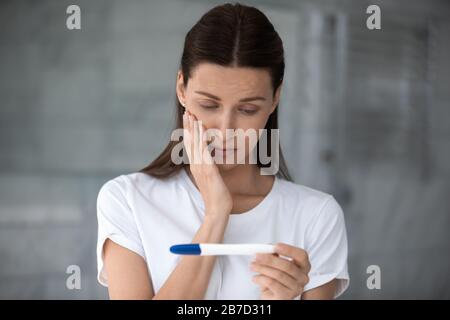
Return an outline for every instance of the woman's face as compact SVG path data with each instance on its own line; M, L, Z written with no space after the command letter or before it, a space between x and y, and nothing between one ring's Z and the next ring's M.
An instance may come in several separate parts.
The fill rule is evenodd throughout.
M206 129L218 129L221 133L222 146L219 141L211 143L224 149L231 145L230 141L234 139L234 149L238 146L236 137L229 137L228 141L225 129L242 129L246 131L253 128L259 135L259 129L264 129L269 116L275 109L278 104L281 86L274 96L269 72L261 68L227 67L209 63L202 63L194 69L185 89L181 72L177 75L177 96L181 103L185 103L186 109L201 120ZM251 144L247 135L245 139L245 159L247 164L249 151L253 149L255 144ZM237 166L236 161L232 164L225 164L225 159L222 164L218 164L219 168L227 170ZM215 154L224 159L231 156L237 150L223 153L216 151Z

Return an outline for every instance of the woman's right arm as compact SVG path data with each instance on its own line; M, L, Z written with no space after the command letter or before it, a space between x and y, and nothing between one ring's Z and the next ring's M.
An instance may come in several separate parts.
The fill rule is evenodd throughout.
M109 295L111 299L199 299L204 299L216 258L215 256L183 256L177 265L161 288L155 296L152 286L151 277L144 259L134 252L119 245L108 239L105 244L104 249L105 267L108 277ZM228 219L219 217L215 215L206 215L202 224L193 238L192 243L222 242Z
M109 239L107 239L104 244L103 250L104 254L104 266L108 280L108 291L110 299L121 299L119 300L131 299L135 300L150 299L154 296L150 275L146 263L142 257L138 254L116 243Z
M216 258L215 256L183 256L164 284L155 295L151 283L151 276L148 271L144 259L137 254L108 240L109 245L105 245L105 267L108 277L110 297L122 299L203 299L207 289ZM205 129L190 112L186 111L183 117L183 127L185 131L184 142L190 162L190 170L201 193L205 204L205 214L203 222L192 240L192 243L221 243L228 223L229 215L233 205L231 195L224 182L215 164L207 150L207 142L203 137ZM200 162L195 162L193 157L197 157Z
M153 299L195 299L200 300L204 298L210 279L213 268L216 260L215 256L189 256L182 256L176 267ZM205 219L192 241L192 243L218 243L222 242L228 219L212 218L205 216Z

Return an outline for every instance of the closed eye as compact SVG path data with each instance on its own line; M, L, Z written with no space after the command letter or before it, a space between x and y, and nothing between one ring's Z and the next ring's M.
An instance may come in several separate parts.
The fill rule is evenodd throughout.
M250 115L252 115L256 113L257 111L257 110L241 109L240 111L245 114Z
M258 112L258 110L257 109L253 109L239 108L238 111L246 115L252 115ZM219 106L215 104L199 104L201 108L212 111L219 108Z
M200 104L201 107L207 109L215 109L219 107L216 105L204 105Z

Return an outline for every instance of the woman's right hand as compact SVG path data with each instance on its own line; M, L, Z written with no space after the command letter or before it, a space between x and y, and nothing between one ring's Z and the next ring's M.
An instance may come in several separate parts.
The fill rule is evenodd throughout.
M208 149L207 137L205 135L205 128L201 122L197 120L195 116L186 109L183 115L184 146L188 156L190 165L190 171L201 194L205 205L205 216L211 216L224 218L228 218L233 206L232 197L228 189L221 176L217 166L214 161Z

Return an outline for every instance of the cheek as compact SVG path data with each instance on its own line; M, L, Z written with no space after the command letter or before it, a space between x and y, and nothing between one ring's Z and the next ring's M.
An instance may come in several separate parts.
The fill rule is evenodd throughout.
M212 127L213 121L214 119L211 113L204 109L200 107L193 105L189 105L191 106L187 107L188 111L194 115L197 119L197 120L202 121L202 123L205 127L207 129Z
M251 124L249 121L249 125L248 128L251 128L255 130L256 135L256 139L251 139L248 137L246 137L246 148L248 148L248 150L252 150L256 145L260 137L260 136L265 128L269 115L263 114L260 116L256 116L251 120Z
M238 138L241 142L245 140L245 152L246 156L251 150L253 150L256 145L257 144L263 129L265 128L266 120L267 122L267 117L265 115L261 116L247 117L249 119L241 120L238 126L238 128L242 129L248 133L253 132L250 134L248 134L244 137ZM250 129L250 132L246 131Z
M259 129L264 129L268 118L269 117L264 114L260 114L262 115L257 115L246 118L241 119L241 120L237 127L241 128L244 130L253 129L259 134Z

